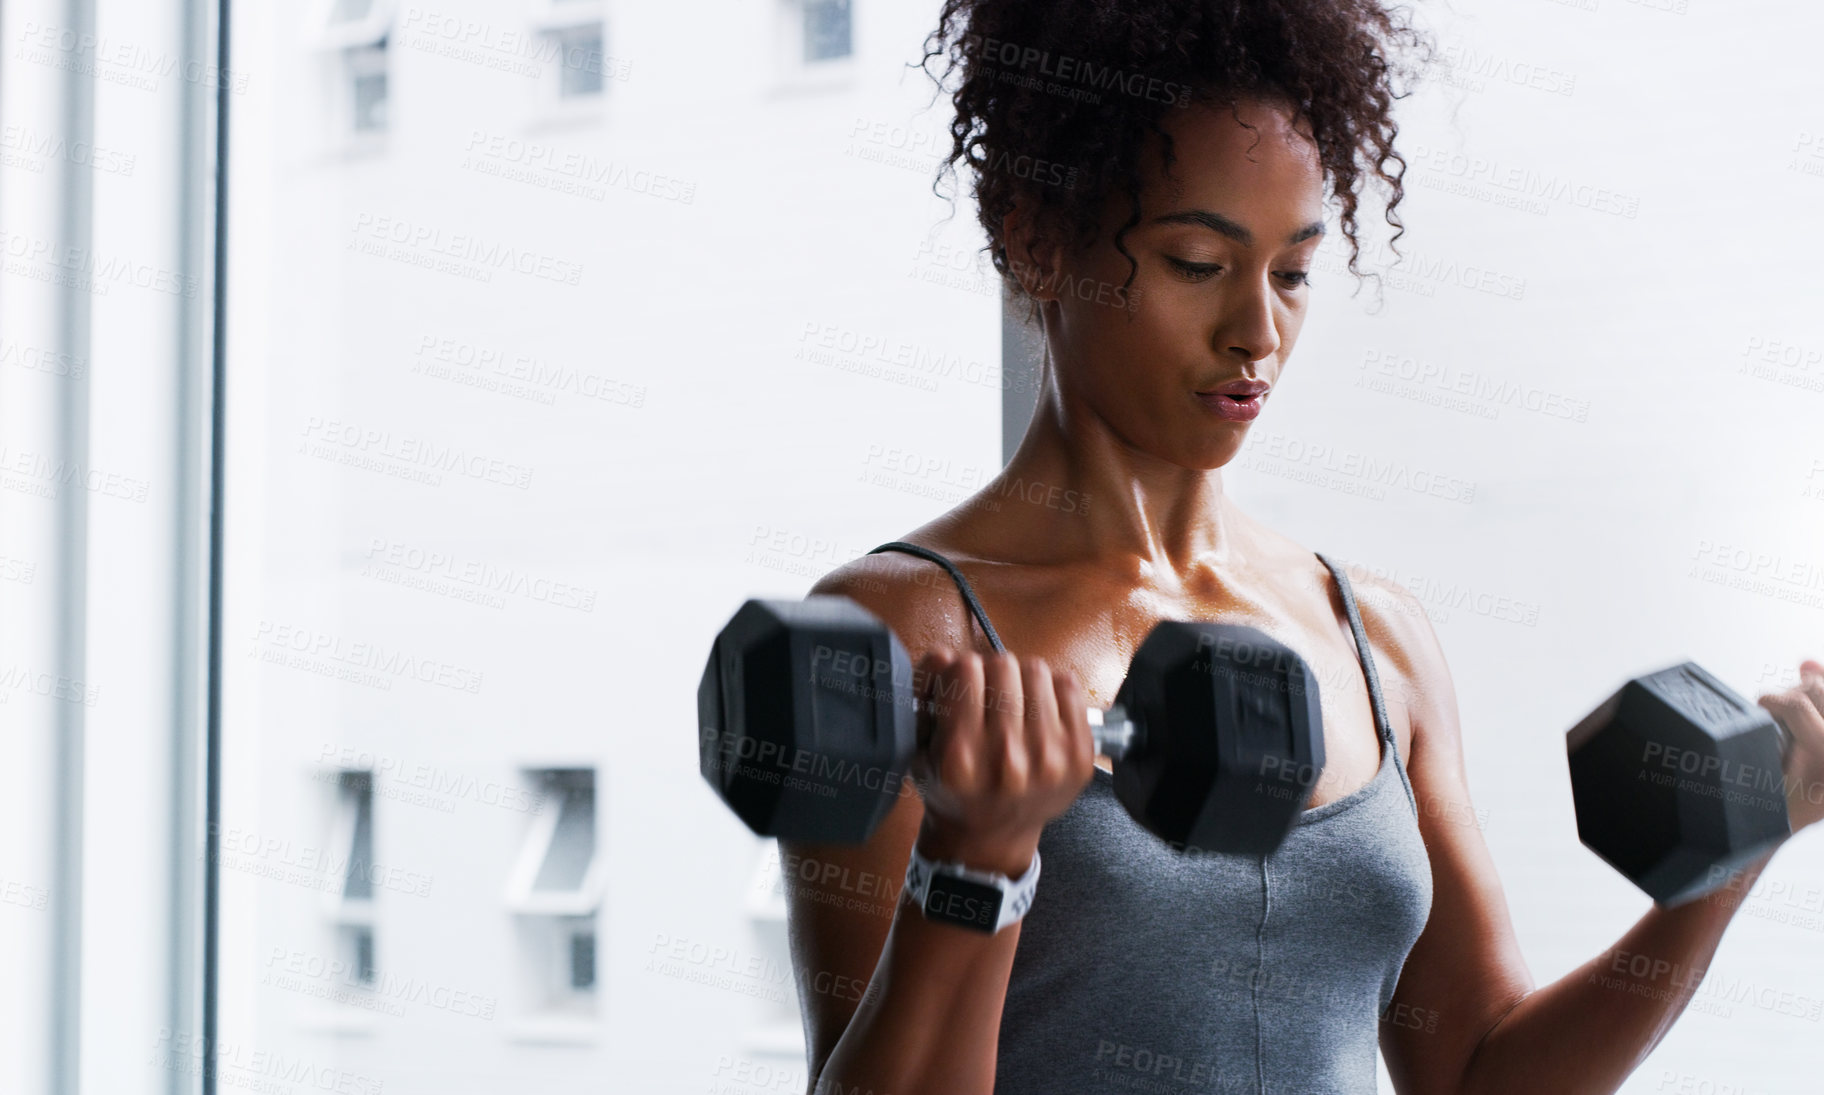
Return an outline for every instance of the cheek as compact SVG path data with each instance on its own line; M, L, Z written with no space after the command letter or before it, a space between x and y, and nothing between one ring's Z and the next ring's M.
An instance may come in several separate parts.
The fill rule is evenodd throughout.
M1175 371L1186 357L1187 338L1195 340L1194 328L1187 328L1184 315L1168 313L1157 300L1143 299L1131 310L1079 302L1066 310L1065 340L1079 353L1079 360L1098 374L1097 384L1116 399L1131 398Z
M1281 319L1278 325L1281 345L1280 356L1282 360L1289 355L1301 332L1304 320L1304 309L1292 310L1291 314Z

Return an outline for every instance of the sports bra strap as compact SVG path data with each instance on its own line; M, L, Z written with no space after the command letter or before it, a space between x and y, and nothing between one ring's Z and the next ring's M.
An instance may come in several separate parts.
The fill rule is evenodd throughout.
M1403 764L1400 760L1392 726L1387 716L1382 693L1369 642L1351 585L1342 567L1321 553L1314 553L1332 574L1339 588L1348 620L1358 648L1359 659L1369 687L1369 695L1377 729L1396 767L1416 814L1416 797Z
M922 557L943 567L957 584L971 611L997 653L1004 652L1004 647L974 591L958 568L946 558L932 549L905 542L895 541L883 544L868 553L872 554L884 551L898 551Z
M1390 721L1387 715L1370 645L1350 582L1341 567L1321 553L1314 553L1331 573L1339 588L1350 627L1357 645L1360 663L1368 685L1369 696L1378 734L1389 752L1416 813L1416 797L1399 756ZM959 569L948 559L932 549L902 541L892 541L872 549L868 555L891 550L914 555L940 565L954 581L996 652L1004 652L1005 648L974 591Z

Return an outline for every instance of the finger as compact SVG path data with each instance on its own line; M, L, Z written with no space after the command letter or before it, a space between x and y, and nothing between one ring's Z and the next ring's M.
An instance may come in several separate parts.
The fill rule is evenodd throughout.
M1093 767L1096 749L1088 721L1088 701L1080 682L1075 674L1065 671L1054 676L1054 693L1061 720L1066 728L1069 748L1070 772L1079 776L1086 774L1089 767Z
M1012 654L1003 652L986 659L983 752L991 759L993 777L996 784L1015 794L1024 789L1026 779L1024 709L1019 662Z
M1787 692L1801 708L1808 706L1814 714L1824 713L1824 675L1809 671L1808 667L1817 663L1807 662L1800 665L1801 677L1801 684ZM1804 716L1800 714L1781 720L1788 723L1791 717L1802 721Z
M1800 683L1798 688L1819 710L1824 711L1824 667L1814 660L1807 660L1800 665Z
M915 737L916 748L921 752L928 749L937 717L943 713L935 707L941 691L937 684L937 676L955 663L957 653L945 647L928 651L922 656L913 676L914 694L916 702Z
M1022 660L1021 688L1026 700L1025 740L1029 775L1040 782L1051 782L1060 778L1066 754L1065 743L1056 739L1061 721L1058 710L1052 670L1042 657L1030 656Z
M980 698L983 692L984 665L981 656L973 652L966 652L939 678L946 715L940 719L932 745L934 762L939 768L939 778L948 788L966 792L977 787L982 775L981 753L984 730Z
M1762 695L1757 703L1774 715L1797 745L1802 745L1812 750L1824 750L1824 704L1817 702L1803 690L1795 688L1782 693Z

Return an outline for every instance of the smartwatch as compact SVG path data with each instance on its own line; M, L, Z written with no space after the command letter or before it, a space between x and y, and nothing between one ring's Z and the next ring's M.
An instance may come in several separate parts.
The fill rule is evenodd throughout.
M1036 849L1031 863L1016 881L1001 873L971 869L960 863L925 859L914 844L906 870L905 890L917 903L926 918L990 934L1019 921L1031 907L1040 871L1040 858Z

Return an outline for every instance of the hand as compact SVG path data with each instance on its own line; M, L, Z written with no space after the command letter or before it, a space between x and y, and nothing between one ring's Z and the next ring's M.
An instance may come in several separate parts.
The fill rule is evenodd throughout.
M1082 690L1072 673L1052 671L1042 658L935 651L922 658L913 680L920 698L935 703L936 714L920 714L920 749L913 766L925 798L925 817L919 840L920 853L1018 877L1028 868L1044 824L1068 808L1093 775L1095 749Z
M1794 833L1824 817L1824 663L1809 659L1800 664L1800 685L1783 692L1762 695L1757 702L1775 716L1791 737L1791 745L1783 764L1790 824Z

